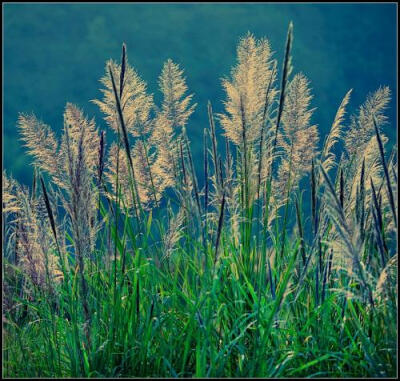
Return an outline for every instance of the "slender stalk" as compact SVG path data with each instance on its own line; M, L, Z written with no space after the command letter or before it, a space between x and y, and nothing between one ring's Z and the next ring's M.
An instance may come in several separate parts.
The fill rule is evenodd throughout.
M393 216L394 223L396 228L397 228L397 218L394 201L394 198L392 189L388 170L386 163L384 152L383 145L377 125L375 117L373 117L373 121L377 140L378 143L381 160L383 166L386 182L389 199L390 204Z

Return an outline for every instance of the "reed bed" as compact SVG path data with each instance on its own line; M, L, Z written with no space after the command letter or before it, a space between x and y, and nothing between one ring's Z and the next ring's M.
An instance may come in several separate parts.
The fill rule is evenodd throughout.
M350 114L351 89L338 102L338 109L330 131L321 143L318 127L312 123L313 115L311 83L303 73L292 73L293 24L289 25L282 66L275 59L269 41L248 34L238 41L236 65L222 83L226 95L223 113L216 115L208 102L209 127L204 130L202 158L193 158L186 128L190 128L190 116L196 109L181 67L170 59L164 64L158 81L163 101L157 106L144 81L128 62L127 46L123 45L120 63L110 59L101 82L103 98L92 101L103 111L107 129L100 129L76 105L66 104L62 137L59 141L51 128L32 115L20 114L18 121L19 134L34 164L32 187L25 187L3 171L3 377L396 377L397 371L397 151L386 152L386 109L390 100L390 88L382 87L368 95L365 102ZM203 170L203 180L196 177Z

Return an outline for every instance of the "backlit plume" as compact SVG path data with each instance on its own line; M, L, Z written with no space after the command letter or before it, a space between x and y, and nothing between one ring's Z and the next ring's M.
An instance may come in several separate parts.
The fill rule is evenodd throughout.
M269 43L266 39L257 40L250 33L240 40L237 50L237 64L232 70L231 75L231 79L224 79L222 84L226 93L227 99L224 103L225 104L226 114L219 115L221 124L227 137L234 143L239 146L243 145L245 138L249 144L259 139L263 120L264 109L266 101L266 93L273 74L273 67L272 54ZM269 96L270 100L274 98L275 90Z
M129 64L125 64L125 68L122 94L120 100L126 126L127 130L132 136L137 137L145 135L149 132L149 118L151 110L153 107L153 96L147 94L147 85L139 76L135 70ZM112 84L109 74L108 67L110 66L113 73L120 73L122 66L111 60L106 63L106 73L101 82L105 88L101 90L104 95L103 100L94 100L93 102L99 106L101 111L106 115L105 119L111 128L116 132L118 132L119 121ZM117 91L120 92L120 83L116 80Z
M291 185L296 186L300 180L311 168L311 161L315 154L319 138L316 125L311 125L310 120L314 110L309 108L312 97L309 87L309 82L303 74L297 74L289 84L286 95L284 108L282 116L282 130L280 134L279 144L283 151L281 164L279 168L277 182L279 185L280 189L286 189L289 180Z

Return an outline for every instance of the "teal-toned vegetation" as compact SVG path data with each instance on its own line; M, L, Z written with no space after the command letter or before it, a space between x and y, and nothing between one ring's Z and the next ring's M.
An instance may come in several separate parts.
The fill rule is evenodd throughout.
M121 61L108 60L102 83L103 99L92 100L104 115L110 130L100 131L75 104L66 104L63 135L59 141L52 129L32 114L20 114L18 122L19 133L35 164L32 187L24 187L3 171L3 328L3 377L394 377L397 373L397 178L396 147L386 153L385 114L390 98L389 87L382 87L367 96L366 101L347 118L352 90L344 94L329 132L319 150L320 133L312 121L313 112L310 82L303 73L294 73L292 65L293 24L289 25L283 61L279 64L267 39L247 34L238 43L236 64L223 82L225 112L215 115L210 101L208 105L209 127L204 130L202 161L193 157L186 128L196 107L189 92L181 66L167 59L159 77L161 104L157 105L138 72L128 63L126 45L122 47ZM224 131L223 140L217 138L217 122ZM203 171L205 182L197 180L199 168Z

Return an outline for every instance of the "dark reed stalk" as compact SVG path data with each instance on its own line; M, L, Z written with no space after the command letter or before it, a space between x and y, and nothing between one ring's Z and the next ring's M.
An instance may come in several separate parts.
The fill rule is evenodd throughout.
M120 77L120 91L119 96L121 100L122 97L123 90L124 84L124 78L126 66L126 47L125 43L123 43L122 48L121 66Z
M219 155L218 161L219 165L219 169L221 182L221 186L224 187L224 178L223 173L222 160L220 156Z
M306 259L305 249L304 244L305 244L304 239L303 229L301 219L300 209L297 197L295 201L296 213L297 221L300 238L301 244L300 242L300 247L302 259L303 261L303 265L305 265Z
M217 150L217 144L215 127L212 108L211 103L212 102L208 101L208 112L209 122L211 130L212 146L213 160L216 178L217 185L221 187L222 188L221 184L221 180L219 177L218 167Z
M134 168L131 155L130 148L127 131L122 112L120 101L116 87L114 78L110 64L108 68L109 72L111 78L113 90L117 107L121 128L123 134L123 138L125 150L130 168L132 174L132 178L134 190L133 195L133 199L135 210L138 220L139 220L138 212L136 206L136 202L141 210L141 205L138 191L136 181Z
M378 198L378 205L381 210L382 207L382 195L383 194L379 193Z
M312 227L313 235L315 236L317 232L317 220L316 211L317 213L316 207L317 209L316 203L317 199L316 188L316 178L315 173L314 158L312 158L311 167L311 201L312 221Z
M279 106L278 113L276 122L274 139L271 151L271 162L269 167L268 174L267 189L271 188L273 172L274 155L277 143L278 134L281 116L283 111L285 95L285 91L288 80L290 69L290 55L292 43L293 33L293 25L290 21L287 36L285 51L281 84ZM269 202L270 193L268 192L267 202ZM264 220L264 227L265 225L265 218Z
M180 183L186 196L186 200L191 199L191 190L189 186L188 178L186 170L185 159L183 151L182 140L180 140L179 143L180 156L181 164L181 174ZM191 213L191 209L189 207L185 200L185 212L186 228L188 233L189 231L189 225L191 221L189 214ZM186 240L187 250L189 250L189 244Z
M215 247L215 252L213 270L213 274L214 272L218 257L218 252L220 240L222 229L224 215L225 197L225 192L223 192L222 200L220 209L220 213L219 217L217 233Z
M194 165L190 148L187 136L185 135L185 140L186 150L188 154L190 170L193 183L194 191L199 214L200 217L201 215L201 208L199 192L198 187L197 177L195 172Z
M285 95L285 91L287 84L288 80L288 76L290 72L290 63L291 59L290 55L291 51L293 35L293 24L291 21L289 24L286 43L284 61L283 66L283 70L281 84L280 94L279 107L277 117L275 130L275 134L273 146L273 154L277 143L278 132L279 128L284 105Z
M53 213L50 204L46 188L42 177L40 177L41 184L46 208L48 215L51 227L55 240L57 246L58 246L58 242L56 228Z
M327 280L328 282L331 274L333 258L333 248L332 250L331 248L329 257L328 262L328 269Z
M36 192L37 176L37 171L36 167L34 167L33 176L32 184L31 199L32 203L35 200L36 196Z
M269 104L269 94L276 68L276 61L274 61L274 65L273 68L268 84L266 92L263 113L261 128L261 132L259 148L259 157L258 170L257 193L257 199L259 199L260 195L261 177L263 153L264 144L264 140L266 121L266 116Z
M131 155L130 148L127 131L124 120L122 111L119 97L117 93L116 87L113 74L112 71L111 66L109 66L109 72L111 79L116 102L122 133L123 131L123 139L127 156L130 165L133 170L133 165Z
M373 204L374 208L371 208L374 221L375 231L376 235L376 239L379 251L381 255L382 263L383 268L386 263L386 258L388 250L384 237L383 232L383 221L381 208L378 201L375 189L373 182L371 177L370 181L371 183L372 196Z
M384 152L383 145L377 125L375 117L373 117L373 122L377 139L382 163L386 180L388 194L391 208L393 215L395 227L397 228L397 218L395 209L394 198L390 180L388 169L386 163Z

